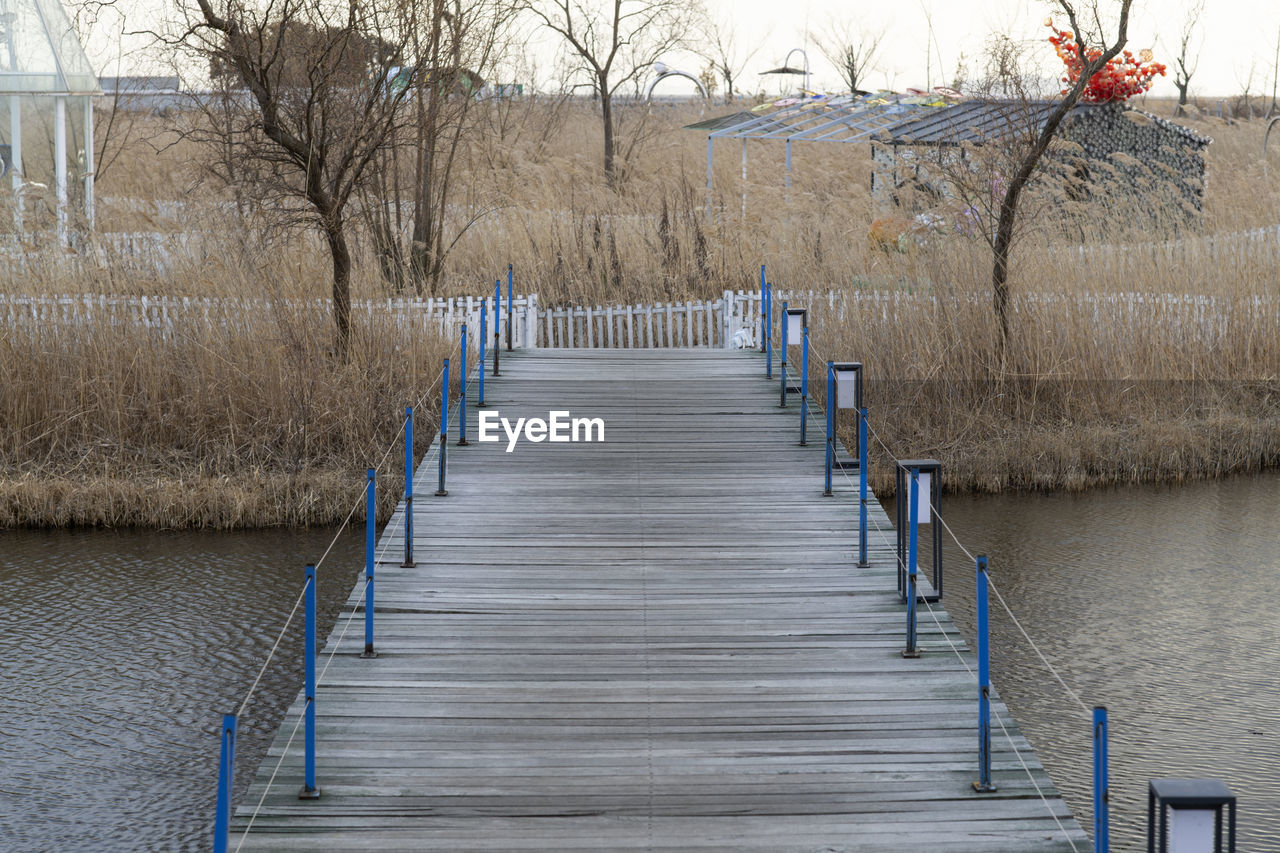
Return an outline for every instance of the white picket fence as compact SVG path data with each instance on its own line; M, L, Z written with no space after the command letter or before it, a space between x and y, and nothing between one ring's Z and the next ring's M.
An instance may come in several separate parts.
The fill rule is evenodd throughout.
M712 300L613 306L566 306L542 308L536 294L517 295L509 312L504 302L503 344L506 339L506 320L509 315L514 347L605 348L674 347L744 348L758 345L761 319L760 293L738 290ZM180 327L218 324L247 329L291 312L329 313L329 300L286 300L86 295L28 296L0 294L0 327L104 323L116 326L142 326L167 337ZM1128 325L1156 317L1177 332L1213 341L1228 335L1233 323L1280 322L1280 298L1263 294L1241 299L1203 295L1126 293L1080 294L1037 293L1016 295L1011 306L1015 314L1037 310L1036 306L1066 303L1069 311L1097 324L1104 316ZM775 323L784 301L795 307L820 310L826 321L840 324L851 311L864 321L896 322L904 310L931 310L962 305L986 305L991 297L983 292L939 293L927 290L890 290L864 288L841 291L774 291ZM355 322L371 322L402 333L436 333L455 337L464 322L473 337L479 333L481 302L477 297L407 299L353 300ZM489 345L495 328L493 301L487 301Z
M758 344L761 312L759 292L727 291L719 299L620 306L565 306L542 309L537 294L516 295L509 310L504 298L502 340L506 341L506 320L509 315L514 347L610 348L677 347L740 348ZM0 325L18 326L99 323L142 326L167 336L183 324L217 324L248 327L279 313L331 310L329 300L294 300L86 295L30 296L0 294ZM478 334L481 304L479 297L407 298L352 301L354 320L380 321L407 332L435 330L453 336L465 322L471 335ZM838 314L850 295L827 291L774 291L778 307L786 298L808 306L824 302ZM861 298L896 302L895 295L866 290ZM487 325L492 343L495 308L489 299Z
M620 306L570 306L546 309L537 323L538 331L536 345L549 347L592 348L683 347L695 346L721 348L734 346L735 338L740 345L744 338L738 331L751 322L750 308L753 304L746 294L727 291L721 299Z
M0 294L0 326L81 325L100 323L115 326L138 326L156 331L165 338L184 324L220 325L247 328L272 317L311 311L328 313L331 309L331 300L279 300L220 297L158 297L91 294L40 296ZM461 323L470 323L472 334L478 333L481 302L477 297L453 298L402 298L352 301L352 314L356 321L378 321L405 332L434 331L454 336ZM537 295L516 295L512 315L518 320L512 327L514 345L525 347L533 327L520 321L537 315Z
M1103 262L1110 263L1125 262L1140 266L1165 264L1180 267L1199 265L1218 267L1228 264L1244 264L1261 260L1273 262L1280 257L1280 224L1246 230L1198 235L1187 235L1174 240L1141 243L1076 246L1075 253L1083 260L1093 263Z

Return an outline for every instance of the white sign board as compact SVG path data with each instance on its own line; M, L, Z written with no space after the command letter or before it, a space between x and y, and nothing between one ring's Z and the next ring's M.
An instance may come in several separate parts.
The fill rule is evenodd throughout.
M1215 809L1170 809L1169 835L1170 853L1215 853Z
M786 316L786 331L787 341L789 345L798 345L802 343L803 335L803 322L804 314L800 313L792 313L789 311Z
M926 524L931 523L930 509L931 505L931 472L919 472L917 479L918 488L916 510L917 524Z
M836 409L847 409L856 408L856 397L857 371L851 370L835 370L836 392Z

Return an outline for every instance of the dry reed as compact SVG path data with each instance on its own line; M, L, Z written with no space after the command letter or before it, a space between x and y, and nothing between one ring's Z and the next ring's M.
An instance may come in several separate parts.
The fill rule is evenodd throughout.
M439 295L484 294L509 261L516 265L520 289L539 293L542 304L615 304L716 296L724 289L753 288L762 262L778 287L863 293L841 315L813 306L814 343L819 356L867 363L873 425L895 455L940 457L953 486L978 489L1071 488L1144 480L1177 480L1273 466L1280 460L1280 335L1276 334L1280 263L1276 241L1249 243L1222 235L1280 223L1280 157L1264 173L1261 124L1187 120L1210 137L1205 212L1197 230L1161 220L1158 192L1145 212L1103 203L1080 209L1045 207L1014 252L1014 331L1005 362L994 360L989 253L980 240L947 234L905 254L870 247L869 155L865 145L797 145L792 185L785 187L781 146L751 142L745 180L738 143L719 143L709 216L705 186L705 134L679 129L718 108L655 106L617 193L603 189L596 121L588 105L530 101L513 104L468 146L458 167L457 223L491 207L453 246ZM130 524L227 527L340 521L361 487L360 473L395 433L408 390L429 384L446 344L388 329L361 327L351 365L337 366L326 352L330 324L324 311L298 309L181 328L169 337L110 327L9 328L0 332L0 353L10 367L0 394L0 524ZM262 211L243 208L196 167L206 153L180 140L156 157L140 142L99 183L102 256L71 258L29 246L0 269L0 290L9 293L92 293L290 298L327 296L327 262L315 239ZM389 295L367 244L357 259L355 297ZM121 234L184 235L164 246L160 267ZM398 488L391 464L384 512ZM871 291L898 295L893 303L865 298ZM1199 308L1165 297L1206 297Z
M179 315L165 328L89 323L23 324L0 334L0 356L9 367L0 395L0 525L141 525L153 527L215 527L330 524L343 520L362 494L365 468L380 462L380 516L388 516L402 487L403 456L398 444L383 461L384 451L395 442L404 408L430 387L449 346L435 335L413 335L377 318L358 323L350 361L340 365L328 350L328 314L315 304L276 300L269 308L234 314L232 304L215 305L213 314ZM438 394L429 394L419 415L418 455L428 449Z

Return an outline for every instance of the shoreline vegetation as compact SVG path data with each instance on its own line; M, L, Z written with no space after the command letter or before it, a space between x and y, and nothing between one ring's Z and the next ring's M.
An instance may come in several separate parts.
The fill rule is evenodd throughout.
M476 218L448 254L435 296L487 295L509 261L516 266L517 292L537 292L541 304L622 304L715 297L726 289L756 289L761 262L778 289L905 292L890 302L851 297L842 316L813 306L811 387L820 406L824 360L861 360L867 367L870 426L896 456L939 458L950 491L1071 490L1141 482L1177 482L1280 467L1280 241L1237 244L1206 238L1280 224L1280 181L1266 177L1259 153L1266 124L1178 119L1210 137L1204 217L1198 229L1161 222L1156 189L1147 216L1102 202L1070 209L1047 203L1032 213L1014 253L1012 335L1003 363L995 361L989 250L981 239L945 233L903 253L871 245L870 155L864 146L799 146L788 195L778 147L752 143L745 180L737 154L717 158L712 220L705 211L705 135L680 127L732 107L662 104L622 132L639 134L616 191L605 190L598 168L598 121L586 103L530 98L477 111L490 126L460 157L451 229ZM99 182L98 254L68 255L25 239L0 260L0 294L11 295L96 294L264 299L276 307L247 315L230 307L176 321L170 333L102 323L10 325L0 328L0 358L8 366L0 394L0 526L112 526L241 528L333 524L363 516L364 471L398 441L379 469L379 516L389 517L402 490L402 410L428 389L454 343L369 316L356 317L349 361L333 357L332 317L313 298L327 296L329 269L315 237L296 221L236 200L200 163L208 154L157 119L145 119ZM372 243L363 236L355 248L354 299L409 295L388 285ZM883 498L893 485L889 455L872 436L870 482ZM128 248L139 236L169 245L162 268ZM421 460L435 434L419 425L415 443ZM842 412L840 436L851 447L854 423ZM1169 103L1137 106L1169 116Z

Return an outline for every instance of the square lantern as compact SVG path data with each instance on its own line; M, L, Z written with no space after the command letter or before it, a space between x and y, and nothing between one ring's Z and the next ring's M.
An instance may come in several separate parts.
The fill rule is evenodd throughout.
M835 410L844 409L861 410L863 398L862 379L862 364L858 362L832 363L831 368L835 388L834 399L828 403L834 415ZM847 470L857 470L859 462L856 456L857 446L854 446L855 458L847 459L834 452L831 464L834 469Z
M785 313L786 328L785 333L788 346L798 345L802 343L804 330L807 325L807 309L794 309L788 308Z
M862 406L862 364L857 362L850 363L834 363L832 367L836 389L835 409L851 409L860 410Z
M902 602L907 601L907 567L909 540L908 524L909 520L908 507L910 488L910 471L916 470L918 487L916 514L918 524L930 524L932 536L932 592L920 592L918 587L917 601L937 602L942 598L942 525L932 523L934 512L940 510L941 496L941 480L940 463L936 460L924 459L898 461L895 471L896 521L898 568L898 589Z
M784 370L783 372L784 384L782 403L785 407L785 395L789 392L801 393L803 389L799 375L793 380L786 378L790 375L785 370L787 362L787 348L794 346L802 346L804 338L804 331L807 326L807 310L787 308L784 313L783 341L785 345L781 351L781 359Z
M1221 780L1208 779L1168 778L1150 780L1148 804L1148 853L1236 853L1236 797ZM1224 808L1227 812L1224 823Z

